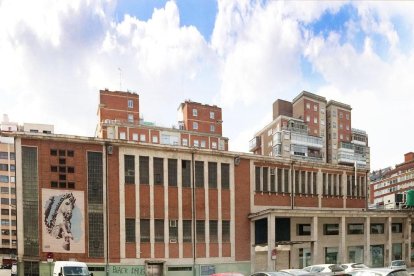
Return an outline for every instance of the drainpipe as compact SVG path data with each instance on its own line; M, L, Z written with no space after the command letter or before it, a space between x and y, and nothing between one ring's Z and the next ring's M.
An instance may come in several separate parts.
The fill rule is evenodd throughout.
M196 217L195 200L196 196L195 191L195 168L194 151L192 151L191 163L192 177L192 184L191 182L192 188L192 227L193 233L192 237L193 253L193 275L196 276Z
M295 173L294 172L294 161L291 161L291 182L290 180L291 188L291 208L293 211L294 207L294 177Z
M109 164L108 159L108 148L109 144L105 143L104 147L105 155L105 179L106 195L105 199L106 203L105 213L106 211L106 242L105 263L105 276L109 276L109 204L109 195L108 186L109 188L108 181L109 177L108 176L108 168Z

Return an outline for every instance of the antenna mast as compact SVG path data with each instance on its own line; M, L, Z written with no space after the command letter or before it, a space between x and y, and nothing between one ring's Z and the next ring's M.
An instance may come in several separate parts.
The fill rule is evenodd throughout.
M118 68L119 72L119 79L120 91L122 91L122 70L119 66Z

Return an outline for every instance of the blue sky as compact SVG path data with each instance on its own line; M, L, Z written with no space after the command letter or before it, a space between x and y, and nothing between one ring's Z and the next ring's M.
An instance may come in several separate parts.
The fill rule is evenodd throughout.
M54 124L57 133L94 136L97 119L98 91L103 88L136 91L140 96L140 111L146 121L169 127L177 123L177 106L187 98L202 103L219 105L223 110L223 132L230 140L230 150L248 152L248 142L258 130L271 121L272 103L278 99L291 100L303 90L352 105L352 127L368 131L373 170L402 162L404 153L414 150L412 139L414 129L407 127L407 114L411 114L414 100L414 39L414 1L340 1L188 0L167 1L151 0L90 0L40 0L36 1L4 0L0 3L0 88L0 112L8 114L11 121ZM121 86L118 67L122 69ZM390 135L397 139L391 145Z

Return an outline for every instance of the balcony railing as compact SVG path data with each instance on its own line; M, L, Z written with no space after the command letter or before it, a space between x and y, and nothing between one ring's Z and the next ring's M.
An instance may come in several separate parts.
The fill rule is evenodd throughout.
M257 149L259 146L260 148L261 138L260 136L256 136L256 137L250 140L249 143L249 151L253 151Z
M323 148L323 141L321 137L316 137L307 135L303 135L296 133L291 133L291 136L292 144L296 144L300 145L305 146L316 148Z

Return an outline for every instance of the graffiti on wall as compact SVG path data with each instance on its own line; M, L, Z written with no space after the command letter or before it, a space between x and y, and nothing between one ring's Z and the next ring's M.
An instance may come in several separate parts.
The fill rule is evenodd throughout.
M70 191L62 190L42 189L43 208L42 213L42 219L43 223L42 232L42 245L43 252L81 253L85 252L84 230L85 226L83 213L84 213L84 191Z

